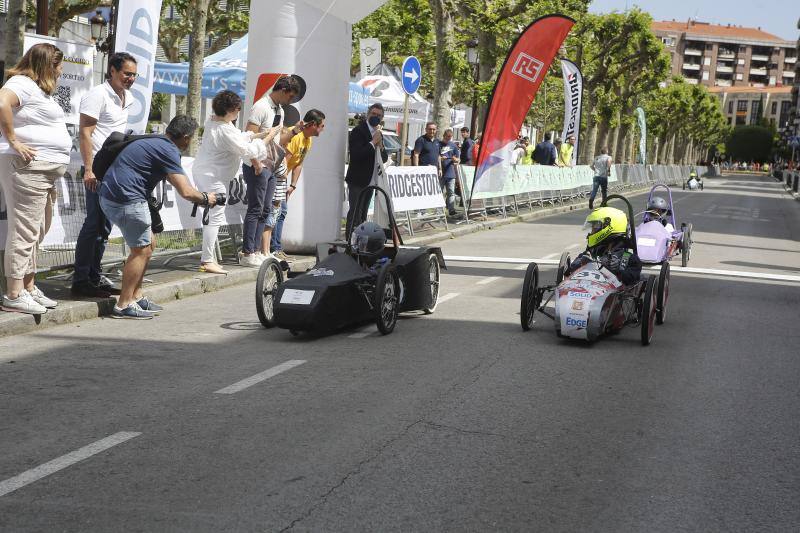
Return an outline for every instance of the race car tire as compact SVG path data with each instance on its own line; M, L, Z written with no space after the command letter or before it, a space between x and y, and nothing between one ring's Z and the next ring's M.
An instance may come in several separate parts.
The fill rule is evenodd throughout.
M425 314L432 314L437 307L439 294L440 274L440 266L436 254L429 254L428 261L428 268L431 296L431 305L423 309Z
M656 323L660 325L664 323L666 316L669 297L670 281L670 267L669 263L665 262L662 264L658 279L657 290L657 306Z
M399 281L395 267L391 263L387 263L379 270L374 296L373 307L375 315L376 324L381 334L386 335L391 333L396 326L399 306Z
M556 285L560 284L564 279L564 274L567 269L571 263L571 258L568 251L566 251L561 254L561 257L560 257L556 274Z
M650 276L646 282L642 304L642 310L640 319L641 331L641 342L643 346L649 345L652 339L654 333L656 320L657 308L656 280L655 276Z
M277 289L284 281L282 268L278 260L271 258L264 261L261 265L258 274L256 285L256 294L255 294L257 314L262 325L266 328L271 328L275 326L274 303L274 296Z
M538 280L539 275L537 263L530 263L527 267L523 283L523 287L520 306L520 320L523 331L530 330L534 322L534 315L539 305Z

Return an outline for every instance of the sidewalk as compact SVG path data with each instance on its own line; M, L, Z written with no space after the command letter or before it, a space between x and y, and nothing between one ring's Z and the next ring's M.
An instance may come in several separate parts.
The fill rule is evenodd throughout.
M151 261L146 275L145 294L154 301L160 303L214 291L240 284L255 282L258 268L245 267L229 262L222 264L229 274L223 275L202 273L198 271L199 255L168 258L164 256ZM109 315L115 302L115 298L97 299L78 299L69 292L70 282L59 279L37 281L38 286L50 297L60 302L58 307L38 316L0 311L0 337L19 334L57 325L72 323ZM500 226L534 219L588 207L588 201L580 200L574 203L547 208L538 208L528 213L524 208L521 215L509 215L506 219L499 215L490 217L484 221L472 221L468 224L456 225L451 223L448 230L440 228L415 231L415 237L403 237L406 245L425 245ZM292 271L304 271L310 269L315 262L314 256L297 256L290 263ZM627 194L636 194L642 191L628 191Z

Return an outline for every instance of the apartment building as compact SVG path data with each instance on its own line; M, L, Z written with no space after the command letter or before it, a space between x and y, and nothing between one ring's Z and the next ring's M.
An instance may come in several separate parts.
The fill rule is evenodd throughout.
M701 84L711 87L776 87L793 85L796 77L797 51L795 42L786 40L757 28L749 28L732 25L718 25L691 20L685 22L669 21L653 21L652 30L664 43L671 56L672 74L682 76L690 83Z
M709 88L709 92L716 95L721 101L723 112L732 126L756 124L761 117L771 122L779 129L784 127L789 123L793 99L791 86L769 87L725 87L718 86Z

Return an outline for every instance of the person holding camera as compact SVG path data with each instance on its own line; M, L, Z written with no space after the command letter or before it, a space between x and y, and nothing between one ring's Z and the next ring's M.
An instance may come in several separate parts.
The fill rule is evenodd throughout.
M192 168L193 177L196 185L203 190L224 194L226 190L226 184L235 178L242 161L263 160L267 155L267 147L274 143L274 139L280 127L267 129L258 133L240 131L233 123L241 110L242 100L235 92L225 90L218 93L212 101L213 116L206 121L202 141ZM199 271L222 274L228 273L215 261L214 249L220 226L225 224L224 207L219 205L210 209L203 221L203 244Z
M216 205L216 194L197 191L191 184L181 164L181 151L187 149L198 126L195 120L185 115L177 115L168 125L165 135L139 139L127 145L119 154L105 173L99 191L101 208L108 219L119 228L131 251L123 270L121 293L111 315L112 318L131 319L150 319L163 309L143 295L141 286L153 249L152 242L152 227L156 222L151 216L149 201L152 191L164 179L170 182L181 197L191 202L210 207Z

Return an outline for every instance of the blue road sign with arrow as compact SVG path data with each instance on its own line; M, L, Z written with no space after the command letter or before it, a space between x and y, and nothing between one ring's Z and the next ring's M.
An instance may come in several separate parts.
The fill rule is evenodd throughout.
M405 59L402 68L402 85L405 92L410 95L416 92L420 86L421 78L421 66L419 60L414 56L410 56Z

